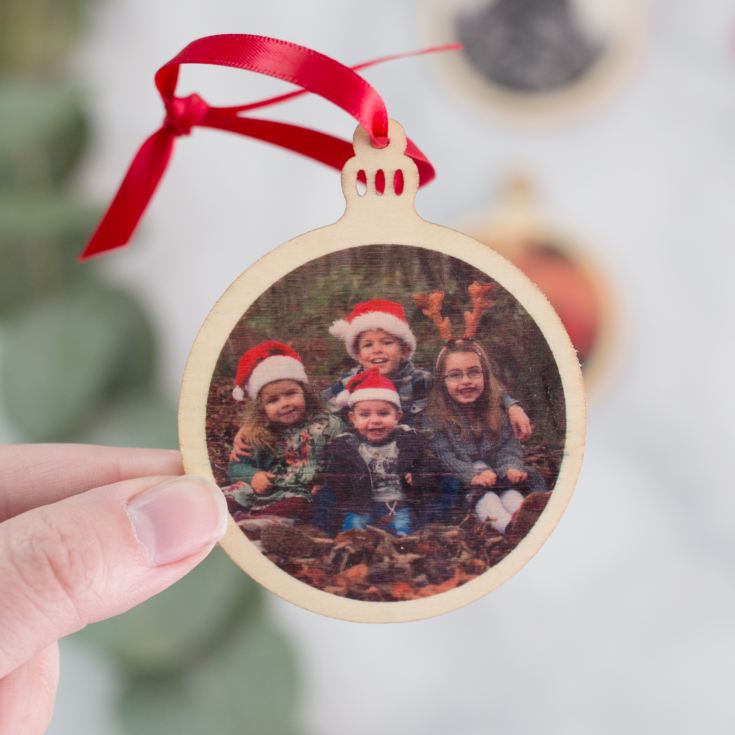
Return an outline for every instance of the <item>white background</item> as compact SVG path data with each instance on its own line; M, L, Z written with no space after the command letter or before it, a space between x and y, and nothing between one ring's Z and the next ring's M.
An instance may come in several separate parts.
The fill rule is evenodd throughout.
M555 127L521 130L481 113L451 92L434 58L401 61L366 72L395 116L436 165L440 177L418 198L418 210L429 220L453 226L487 205L502 175L519 164L529 168L542 187L547 212L560 224L579 233L610 274L627 320L627 343L610 390L591 404L587 455L577 492L556 533L522 572L488 597L460 611L422 623L375 627L331 621L271 598L270 608L297 647L302 669L301 718L310 732L331 735L375 733L543 733L733 732L732 660L735 653L733 565L735 506L732 478L732 247L735 230L735 8L725 0L659 0L652 5L649 42L632 80L596 111ZM178 142L174 161L131 248L106 258L109 277L132 286L154 313L163 344L162 376L174 398L189 348L212 303L241 271L280 242L339 218L343 204L336 173L308 160L247 139L200 130ZM427 4L416 2L233 2L111 0L98 6L76 67L88 94L96 135L80 185L97 202L107 202L138 144L161 123L161 108L151 80L154 70L196 36L226 32L262 33L307 44L348 63L424 45ZM72 641L64 646L62 686L52 734L116 732L110 713L117 686L113 672ZM239 103L282 90L278 83L241 72L187 68L180 91L196 90L213 103ZM262 116L281 116L349 138L352 119L321 100L303 100Z

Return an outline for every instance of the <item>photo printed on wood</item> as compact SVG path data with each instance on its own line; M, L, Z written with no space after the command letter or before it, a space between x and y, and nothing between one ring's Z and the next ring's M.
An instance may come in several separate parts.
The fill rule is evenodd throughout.
M211 378L206 411L206 442L212 474L226 495L233 520L260 553L293 578L324 592L358 601L393 602L422 599L460 587L487 572L509 555L530 531L552 496L565 447L565 399L556 362L540 329L512 294L483 272L457 258L430 249L401 245L367 245L336 251L298 267L264 291L240 318L224 343Z

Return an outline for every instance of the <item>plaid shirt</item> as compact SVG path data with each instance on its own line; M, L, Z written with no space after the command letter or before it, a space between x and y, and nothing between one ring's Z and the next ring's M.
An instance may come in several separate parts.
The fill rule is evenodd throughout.
M433 381L432 374L427 370L414 366L411 361L407 361L396 375L388 376L395 386L400 398L403 415L402 422L415 428L420 426L423 411L426 407L428 397ZM346 401L342 395L346 389L346 383L353 377L364 370L363 366L357 365L346 373L333 385L322 392L321 396L328 409L332 412L338 414L346 410Z

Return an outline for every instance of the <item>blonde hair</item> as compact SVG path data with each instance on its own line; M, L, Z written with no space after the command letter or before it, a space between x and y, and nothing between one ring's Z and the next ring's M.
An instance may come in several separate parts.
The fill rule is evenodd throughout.
M480 422L483 428L488 429L495 435L499 434L503 419L502 395L504 391L503 385L493 373L487 354L478 341L463 338L448 341L437 357L433 387L429 396L427 408L427 419L436 428L442 430L454 426L463 439L467 439L455 402L449 396L445 382L445 369L449 355L462 352L477 355L483 372L484 384L482 393L469 409Z
M267 417L260 397L262 393L262 388L256 400L247 400L244 410L242 425L244 442L257 449L265 449L274 450L277 442L278 428ZM295 381L301 387L305 400L305 406L304 421L310 421L316 413L323 409L317 393L310 385Z

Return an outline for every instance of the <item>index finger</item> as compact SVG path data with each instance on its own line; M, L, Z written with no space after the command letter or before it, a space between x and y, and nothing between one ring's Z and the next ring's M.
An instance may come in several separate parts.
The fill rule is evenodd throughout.
M172 450L124 448L75 444L0 445L0 522L31 509L101 486L139 477L182 474L183 468L179 452Z

